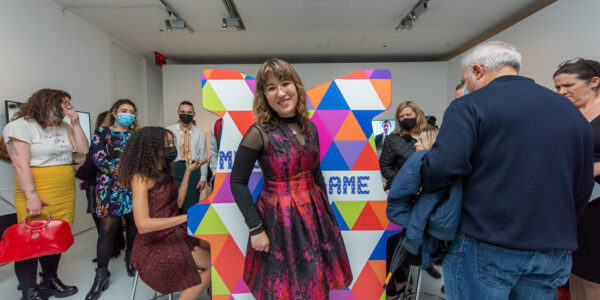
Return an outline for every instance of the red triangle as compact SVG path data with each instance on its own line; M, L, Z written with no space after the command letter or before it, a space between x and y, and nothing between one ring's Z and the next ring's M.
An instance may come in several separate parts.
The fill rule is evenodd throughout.
M249 128L255 123L255 119L253 113L253 111L228 111L228 112L242 136L244 136Z
M360 214L357 220L351 230L383 230L385 229L380 222L372 207L367 203Z
M374 300L379 299L383 291L382 285L379 279L372 269L371 265L367 263L362 270L351 290L353 295L357 299L372 299Z
M367 75L364 71L365 70L359 70L355 72L348 75L344 76L338 79L369 79Z
M378 278L382 286L384 282L386 275L385 271L386 267L386 261L384 260L371 260L367 261L367 264L371 265L371 268Z
M217 258L213 260L213 265L218 271L223 281L229 290L233 291L242 276L245 258L240 249L230 235L229 237L225 242L219 253Z
M390 221L388 219L386 213L387 201L370 201L366 204L371 206L379 221L383 226L386 229Z
M207 79L244 79L241 73L237 71L233 70L229 70L215 69L209 74L207 74Z
M379 170L379 162L377 157L370 143L366 143L366 144L361 154L360 154L353 167L352 170Z

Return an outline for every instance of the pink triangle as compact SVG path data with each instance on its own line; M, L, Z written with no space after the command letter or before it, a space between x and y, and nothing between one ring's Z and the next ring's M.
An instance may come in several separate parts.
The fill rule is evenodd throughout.
M253 94L254 94L255 90L255 81L257 80L253 79L245 79L246 82Z
M202 72L202 79L204 80L208 79L207 78L204 72Z
M220 188L212 203L234 203L235 201L232 195L230 187L230 173L227 173L226 177L223 182Z
M234 294L249 293L251 292L244 281L242 276L234 289L232 293Z
M370 78L374 71L374 69L365 69L364 71L366 74L368 78Z
M312 121L315 125L317 129L319 137L320 155L320 159L322 160L330 146L333 140L330 136L326 129L325 125L321 118L317 112L315 112L312 117Z
M355 300L355 298L350 290L331 290L329 293L330 300L351 300L349 299Z
M397 230L403 230L403 227L392 222L391 221L386 229L386 231Z
M317 110L314 114L318 114L329 134L331 136L335 137L342 126L348 115L351 110Z
M362 152L367 142L366 139L362 141L334 141L338 149L345 161L348 167L351 169Z

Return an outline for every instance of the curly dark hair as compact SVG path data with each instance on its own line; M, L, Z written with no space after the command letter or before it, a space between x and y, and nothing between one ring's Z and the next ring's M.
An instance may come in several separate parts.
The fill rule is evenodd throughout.
M64 116L63 109L61 105L65 97L66 98L71 99L71 95L64 91L52 89L41 89L33 94L26 102L20 105L19 110L12 119L13 120L23 117L28 120L32 119L38 122L42 128L44 128L55 125L62 125ZM52 113L55 117L51 122L49 117Z
M128 99L118 99L112 106L108 111L108 113L105 118L102 124L103 127L108 127L114 125L116 119L113 115L113 113L117 112L120 106L124 104L128 104L132 106L135 110L135 114L137 114L137 110L137 108L134 102ZM132 131L136 131L139 128L137 115L136 116L135 120L132 124Z
M165 143L168 134L174 137L172 132L162 127L149 126L136 131L128 140L124 150L119 159L119 176L118 180L121 185L127 188L131 188L131 182L134 175L139 175L146 179L157 181L160 177L162 172L170 172L170 165L164 164L163 154L165 150ZM163 166L163 171L157 168L161 163Z
M8 152L6 146L4 142L4 139L1 135L0 137L0 160L3 160L7 162L11 162L11 160L8 154Z

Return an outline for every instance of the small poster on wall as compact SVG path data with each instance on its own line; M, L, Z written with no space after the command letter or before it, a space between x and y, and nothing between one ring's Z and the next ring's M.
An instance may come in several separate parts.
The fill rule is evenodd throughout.
M19 108L22 103L20 102L8 100L5 101L6 122L6 123L10 122L10 121L15 114L19 111Z

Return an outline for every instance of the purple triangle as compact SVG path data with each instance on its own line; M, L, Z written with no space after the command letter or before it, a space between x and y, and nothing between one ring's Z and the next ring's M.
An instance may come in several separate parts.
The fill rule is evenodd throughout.
M254 94L255 90L255 81L257 80L253 79L245 79L245 81L249 87L253 94Z
M385 69L375 69L377 70L372 70L374 71L369 78L370 79L391 79L391 73L389 70Z
M391 221L386 229L386 231L395 230L401 230L399 231L403 230L403 227L392 222Z
M354 298L351 291L349 290L330 290L329 295L329 299L334 300L339 300L354 299Z
M219 189L219 190L212 203L234 203L235 201L232 195L230 187L230 173L227 173L227 175L225 179Z
M232 293L234 294L249 293L251 292L247 286L247 285L244 281L242 276L234 289Z
M365 69L364 71L366 74L368 79L369 78L370 78L374 71L374 69Z
M318 110L314 113L317 114L322 121L325 128L329 134L331 136L335 137L342 126L348 115L350 111L348 110Z
M261 175L261 173L256 172L252 172L251 177L250 175L248 186L250 190L250 191L254 191L260 179Z
M364 148L364 147L367 142L366 139L362 141L334 141L334 142L349 168L351 170L354 164Z
M207 80L207 78L204 71L203 73L202 71L202 78L203 80Z
M306 95L307 108L310 110L315 110L315 109L311 101L310 102L310 97L309 99L308 95Z

